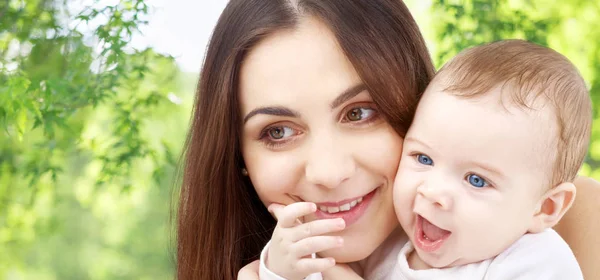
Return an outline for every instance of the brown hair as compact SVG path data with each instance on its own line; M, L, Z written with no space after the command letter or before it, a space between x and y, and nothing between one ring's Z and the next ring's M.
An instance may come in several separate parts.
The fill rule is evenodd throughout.
M259 199L250 181L240 173L243 162L240 149L240 134L241 126L238 91L240 65L248 51L260 40L277 31L294 28L304 16L312 16L321 20L331 28L344 52L355 68L382 114L400 135L404 136L412 120L418 99L433 76L434 68L423 39L417 26L406 6L399 0L354 0L350 1L286 0L230 0L219 19L208 47L199 81L190 131L186 142L185 163L178 214L177 279L235 279L238 271L244 264L258 257L262 248L270 238L275 222Z
M550 102L554 109L558 131L556 146L550 147L550 161L553 165L551 177L548 182L552 187L564 182L572 182L582 164L587 151L591 132L592 111L591 102L586 84L576 68L566 57L551 49L529 42L521 40L504 40L470 48L460 53L440 69L434 81L443 80L447 90L466 97L475 97L486 93L498 86L511 86L510 90L504 91L510 93L510 99L516 104L525 108L532 108L533 101L540 97Z

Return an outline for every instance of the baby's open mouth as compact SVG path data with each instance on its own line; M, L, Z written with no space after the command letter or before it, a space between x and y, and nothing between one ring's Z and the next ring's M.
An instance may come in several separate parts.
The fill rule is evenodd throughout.
M417 219L415 233L415 246L423 250L428 252L432 252L438 249L443 245L444 241L448 239L452 233L435 225L428 220L417 214Z

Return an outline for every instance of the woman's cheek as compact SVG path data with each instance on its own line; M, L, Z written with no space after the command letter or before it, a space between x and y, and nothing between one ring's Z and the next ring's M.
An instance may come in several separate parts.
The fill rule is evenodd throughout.
M265 152L265 154L253 159L247 159L246 163L249 167L251 180L262 202L267 206L272 203L289 204L294 202L289 195L294 192L299 180L299 176L301 170L300 165L300 159L296 158L291 154L286 152Z
M360 153L361 161L371 169L376 169L380 173L384 173L392 183L397 171L401 156L403 140L391 127L387 126L377 131L377 133L370 133L367 137L363 136L358 138L360 142L357 146L363 147L363 151Z

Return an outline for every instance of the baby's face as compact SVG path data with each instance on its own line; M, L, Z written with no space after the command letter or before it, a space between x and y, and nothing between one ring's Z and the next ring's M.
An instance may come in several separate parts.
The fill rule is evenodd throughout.
M549 107L534 111L518 107L505 97L502 104L500 89L495 89L483 96L472 98L457 97L443 91L437 86L430 86L419 105L414 122L406 136L400 164L394 187L394 204L399 221L413 243L421 259L434 268L460 265L484 260L495 256L507 248L532 226L533 216L539 206L542 195L546 189L551 168L549 151L552 144L549 140L555 135L553 114Z

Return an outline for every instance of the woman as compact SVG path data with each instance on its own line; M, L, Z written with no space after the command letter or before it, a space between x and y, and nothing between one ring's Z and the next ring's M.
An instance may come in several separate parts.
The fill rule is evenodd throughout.
M348 225L339 234L345 241L344 247L325 251L322 255L333 257L339 262L353 263L365 259L398 227L391 202L391 188L400 156L403 137L409 126L419 97L432 77L434 69L418 27L402 2L397 0L311 1L231 0L225 9L213 33L200 78L191 129L187 142L185 171L179 209L177 274L179 279L234 279L241 266L256 259L271 236L275 222L264 206L273 203L287 204L298 201L316 202L322 208L308 220L341 215ZM584 232L592 232L588 224L571 219L572 223L564 228L575 240ZM342 213L339 208L342 203L361 200L359 206ZM583 201L580 205L592 205Z

